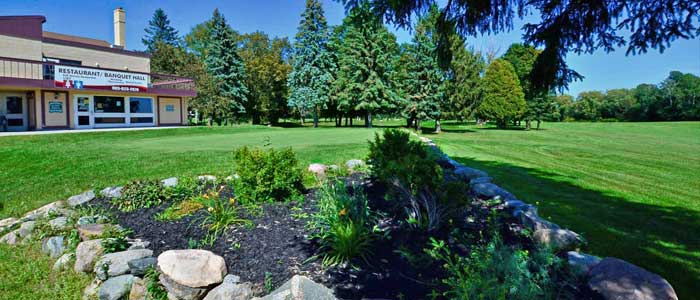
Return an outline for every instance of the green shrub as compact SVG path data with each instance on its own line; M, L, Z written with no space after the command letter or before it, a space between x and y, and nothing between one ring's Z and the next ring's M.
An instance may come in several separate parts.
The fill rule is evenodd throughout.
M319 190L318 211L313 216L308 225L317 232L312 237L318 239L321 245L320 250L323 254L323 265L333 265L350 261L355 258L361 258L366 260L373 237L372 224L374 220L373 215L368 206L366 196L358 189L353 188L353 193L349 192L345 184L341 181L329 181Z
M139 180L131 182L125 186L122 192L122 196L111 200L111 203L120 210L124 212L130 212L137 209L153 207L160 204L167 199L167 195L160 181L156 180Z
M193 198L192 201L201 203L208 213L203 222L203 225L206 226L210 233L216 236L231 225L238 224L248 225L252 223L250 221L239 217L238 208L236 207L235 198L225 199L221 199L220 194L224 187L222 185L217 191L213 191Z
M463 257L452 253L443 241L437 241L431 238L431 248L425 250L428 254L444 263L444 268L450 276L442 281L448 289L442 295L450 299L516 300L545 299L572 299L571 287L576 285L564 281L573 277L569 275L560 275L566 272L562 261L551 252L544 249L539 249L531 253L526 250L514 249L504 244L497 235L490 243L472 248L470 256Z
M369 152L368 161L371 166L371 174L383 182L388 184L397 181L401 184L408 187L414 193L423 188L434 190L442 180L442 170L437 163L435 158L421 142L410 139L409 133L405 131L396 129L388 129L383 132L382 136L375 134L374 141L369 141Z
M258 148L250 149L246 146L235 151L234 155L236 166L236 171L239 177L234 183L236 195L240 202L244 204L251 203L281 201L300 196L303 189L302 180L302 173L298 166L298 162L294 153L290 147L279 151L271 148L267 150L263 150Z
M120 229L122 228L112 225L107 225L104 230L100 237L102 240L101 244L104 249L104 253L109 253L118 252L126 250L130 246L127 240L128 236L131 232L130 230Z

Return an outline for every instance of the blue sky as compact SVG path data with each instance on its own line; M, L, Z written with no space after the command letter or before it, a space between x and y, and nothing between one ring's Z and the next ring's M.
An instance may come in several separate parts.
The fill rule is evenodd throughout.
M56 1L40 0L3 0L1 15L45 15L48 21L43 25L45 30L106 40L113 41L112 10L119 6L124 7L127 15L127 48L140 50L144 48L141 42L142 32L155 9L163 8L171 20L172 24L181 34L185 34L195 25L209 18L214 8L218 7L225 16L233 28L243 33L261 30L272 36L287 36L293 39L304 4L304 0L256 0L252 1L238 0L227 1L183 0L165 1L117 0L96 1L92 0ZM575 95L582 91L633 87L641 83L657 83L663 80L671 70L700 74L700 37L693 40L678 40L662 54L657 51L635 56L625 56L625 48L611 53L600 52L578 55L570 53L567 60L571 67L586 77L583 81L571 83L569 93ZM493 36L480 36L467 41L478 50L500 50L499 54L503 54L511 43L520 41L521 35L519 28L524 21L517 21L514 31ZM334 25L340 23L344 15L344 7L335 1L325 0L323 2L329 24ZM395 33L400 42L410 41L411 34L404 30L398 30L390 26Z

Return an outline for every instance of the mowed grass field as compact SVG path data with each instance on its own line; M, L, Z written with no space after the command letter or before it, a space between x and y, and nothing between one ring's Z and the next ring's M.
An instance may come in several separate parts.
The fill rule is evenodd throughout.
M545 123L540 131L502 130L445 122L443 134L423 134L434 139L445 152L467 165L485 170L500 184L525 201L538 204L541 215L584 235L590 246L586 251L602 256L620 257L660 274L671 282L682 299L698 299L696 291L700 281L700 149L700 122L668 123ZM363 158L367 152L367 142L378 129L348 128L276 128L241 126L222 128L192 128L145 131L106 132L14 137L0 137L0 204L0 218L20 215L26 211L92 188L123 184L132 179L196 175L208 173L224 176L232 172L232 150L243 145L281 147L292 146L303 165L313 162L341 163L350 158ZM33 294L31 287L52 279L45 275L21 275L47 273L41 262L27 265L25 257L8 254L9 248L0 245L0 273L0 292L0 299L33 299L54 293L57 299L72 299L82 291L83 276L73 276L51 285L39 294ZM19 250L35 255L35 247L28 246ZM380 126L404 122L376 122Z

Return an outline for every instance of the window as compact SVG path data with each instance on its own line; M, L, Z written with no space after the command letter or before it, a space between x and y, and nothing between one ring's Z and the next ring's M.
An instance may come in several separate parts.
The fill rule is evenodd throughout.
M78 97L77 100L77 111L80 112L89 112L89 97Z
M128 100L130 100L130 112L133 113L146 113L148 114L153 113L153 108L152 99L150 98L142 98L132 97Z
M22 119L7 119L7 126L24 126L24 120Z
M98 113L125 113L125 103L123 97L101 96L94 96L95 112Z
M78 125L81 126L85 126L90 125L90 121L89 116L80 115L82 116L78 116Z
M131 124L152 124L153 122L153 118L151 117L131 117L130 120Z
M7 114L23 114L22 99L21 97L13 96L10 96L6 97L6 108Z
M121 124L125 123L125 118L121 117L95 117L95 123L98 124Z

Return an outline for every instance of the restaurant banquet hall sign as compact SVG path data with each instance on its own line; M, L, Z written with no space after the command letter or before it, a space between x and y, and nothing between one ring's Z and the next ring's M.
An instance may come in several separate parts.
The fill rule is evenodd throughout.
M56 87L60 87L72 89L93 89L128 92L147 92L149 80L149 75L136 73L131 73L107 70L86 68L65 66L55 66L54 79Z

